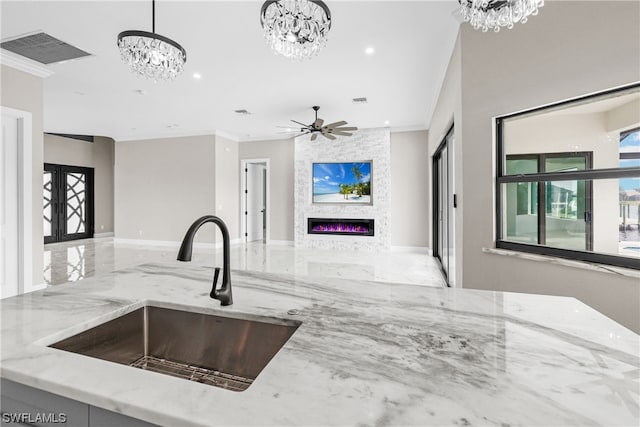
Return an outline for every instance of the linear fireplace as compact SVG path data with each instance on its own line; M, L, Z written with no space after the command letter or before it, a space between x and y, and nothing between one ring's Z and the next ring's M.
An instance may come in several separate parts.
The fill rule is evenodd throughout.
M342 235L374 236L374 219L350 219L328 218L308 218L308 234L319 234Z

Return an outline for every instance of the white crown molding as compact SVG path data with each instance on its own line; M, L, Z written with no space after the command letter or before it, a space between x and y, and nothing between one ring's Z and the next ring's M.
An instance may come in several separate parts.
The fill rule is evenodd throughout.
M234 134L219 130L217 130L214 132L215 136L219 136L233 141L235 142L239 142L240 140L240 138Z
M36 76L42 78L46 78L54 74L54 72L46 66L32 60L13 53L4 49L0 49L0 63L10 67Z
M419 131L428 131L428 128L422 125L418 125L414 126L391 127L389 132L394 133L410 132Z
M211 130L207 131L179 132L168 134L151 134L136 136L115 137L109 136L111 138L116 142L130 142L134 141L155 140L160 140L178 138L192 137L205 136L211 136L215 137L216 131Z

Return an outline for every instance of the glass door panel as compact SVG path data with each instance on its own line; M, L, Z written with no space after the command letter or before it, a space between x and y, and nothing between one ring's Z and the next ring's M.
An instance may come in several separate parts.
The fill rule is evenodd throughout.
M66 173L66 203L65 207L66 213L66 228L67 234L83 234L86 230L86 206L87 202L86 197L86 174L82 173Z
M94 172L93 168L78 167L61 165L45 164L43 179L43 214L45 243L62 241L93 237L93 178Z

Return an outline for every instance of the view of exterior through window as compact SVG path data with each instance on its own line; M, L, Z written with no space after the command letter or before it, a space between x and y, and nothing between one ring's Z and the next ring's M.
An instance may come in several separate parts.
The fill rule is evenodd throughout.
M619 198L620 224L619 231L620 253L640 257L640 177L633 178L624 178L619 180ZM620 156L619 164L620 168L640 167L640 127L630 131L624 132L620 135Z
M640 87L635 86L587 97L497 119L497 158L496 247L636 268L640 268Z

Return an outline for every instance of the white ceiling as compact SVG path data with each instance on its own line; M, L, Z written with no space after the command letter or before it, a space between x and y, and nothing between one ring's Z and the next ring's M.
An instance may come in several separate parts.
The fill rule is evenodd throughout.
M111 136L115 141L219 132L229 134L240 140L268 139L280 136L276 127L290 125L290 118L309 124L313 119L312 105L321 105L319 116L329 121L345 120L361 128L383 127L388 120L392 129L427 129L460 24L451 13L457 8L458 1L349 1L325 0L334 17L328 44L318 57L306 62L296 62L274 55L263 39L258 17L262 1L156 1L156 31L186 47L188 57L184 74L175 81L154 83L133 75L120 59L115 38L121 30L151 30L151 1L2 1L1 6L1 36L3 40L40 30L94 55L90 57L47 66L55 73L44 81L44 131L49 132ZM366 105L352 104L353 97L368 97ZM238 109L247 109L252 115L242 116L233 112ZM377 52L370 57L363 52L369 45ZM203 75L199 81L191 77L195 72Z

